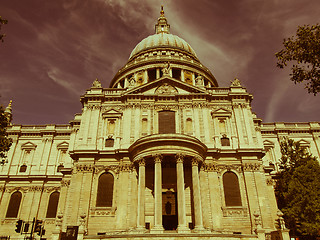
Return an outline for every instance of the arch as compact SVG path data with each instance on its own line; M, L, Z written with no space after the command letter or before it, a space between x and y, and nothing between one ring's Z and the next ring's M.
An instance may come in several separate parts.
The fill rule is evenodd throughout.
M225 200L225 204L227 207L232 206L242 206L241 199L241 197L239 183L237 175L234 172L228 171L223 174L223 184Z
M56 191L50 194L48 206L47 211L46 218L54 218L56 217L58 205L60 194L60 193Z
M21 202L22 197L22 193L20 191L16 191L11 195L7 211L6 216L6 218L17 218Z
M100 175L98 182L97 197L96 203L96 207L112 207L113 197L114 178L112 174L108 172Z

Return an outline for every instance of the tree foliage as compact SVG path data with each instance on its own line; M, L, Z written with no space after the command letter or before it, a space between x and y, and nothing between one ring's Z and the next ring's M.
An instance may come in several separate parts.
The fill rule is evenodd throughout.
M8 22L8 20L4 19L0 16L0 31L1 29L2 24L7 24ZM5 38L5 34L0 34L0 41L4 42L3 41L4 36Z
M293 234L303 236L307 239L314 239L319 234L320 226L320 165L316 158L307 152L299 143L294 141L291 139L285 139L280 144L282 156L280 160L280 167L281 171L277 174L276 193L279 208L284 214L284 219L286 220L286 224Z
M296 35L284 40L283 44L285 48L275 54L278 60L277 67L284 68L289 62L293 64L291 68L292 72L290 75L291 77L290 79L296 83L305 82L309 93L313 93L315 96L320 90L320 24L310 26L308 25L302 26L298 26L297 30Z
M6 157L6 153L9 149L12 143L12 140L7 136L6 129L9 123L9 121L7 115L4 111L1 105L0 106L0 163L3 164Z

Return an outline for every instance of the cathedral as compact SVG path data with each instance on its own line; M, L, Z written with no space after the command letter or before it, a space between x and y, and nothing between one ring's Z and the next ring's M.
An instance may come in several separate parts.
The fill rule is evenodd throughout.
M97 78L80 99L83 109L68 125L9 125L8 130L9 137L13 140L6 162L0 166L0 236L4 239L22 239L32 237L51 240L66 239L202 239L266 240L277 239L289 240L289 235L275 199L273 174L278 171L277 161L281 156L279 143L284 136L300 142L314 156L320 157L320 123L265 123L252 112L251 103L253 97L236 78L229 87L219 87L214 75L201 63L192 47L183 39L170 33L170 26L162 8L155 27L155 33L145 38L133 49L127 62L114 76L108 89L104 87ZM10 104L5 111L10 115L12 109Z

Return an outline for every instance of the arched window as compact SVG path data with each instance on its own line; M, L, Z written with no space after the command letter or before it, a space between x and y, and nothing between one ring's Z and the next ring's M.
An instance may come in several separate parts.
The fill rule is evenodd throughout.
M241 200L239 184L238 178L236 174L230 171L227 172L223 174L223 185L224 189L225 201L226 206L241 206Z
M17 191L11 195L11 196L7 211L6 216L8 218L16 218L18 215L20 205L22 197L22 196L21 192Z
M56 216L58 205L60 193L58 192L54 192L50 195L47 211L46 218L55 218Z
M174 133L176 132L175 123L175 112L173 111L160 111L158 117L159 115L159 132L160 134L169 133Z
M98 184L97 197L96 206L99 207L112 207L113 193L114 178L112 174L108 173L104 173L99 177Z
M26 172L27 168L28 167L24 164L25 165L20 166L19 172Z

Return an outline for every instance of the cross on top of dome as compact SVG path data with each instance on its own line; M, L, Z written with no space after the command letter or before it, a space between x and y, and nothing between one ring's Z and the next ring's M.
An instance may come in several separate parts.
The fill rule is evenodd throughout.
M159 16L158 21L156 25L155 26L155 31L157 34L162 33L168 33L169 35L170 26L167 21L166 16L165 18L164 13L163 6L161 6L160 17Z

